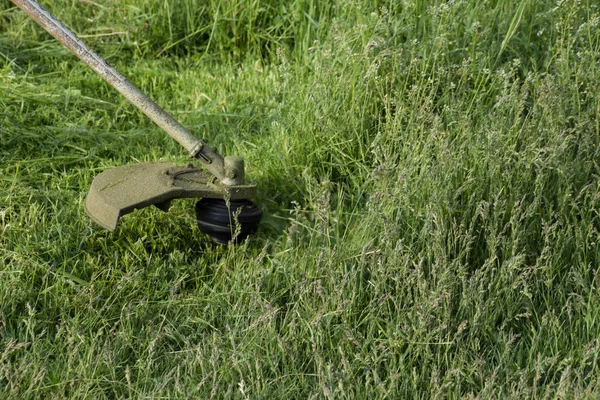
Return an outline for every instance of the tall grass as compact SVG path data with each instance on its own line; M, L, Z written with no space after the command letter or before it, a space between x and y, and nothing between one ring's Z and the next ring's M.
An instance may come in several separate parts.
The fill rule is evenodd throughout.
M125 216L114 234L97 229L85 215L81 203L94 175L110 166L163 159L188 162L180 148L5 0L0 10L0 398L336 398L597 398L599 393L600 282L599 277L599 102L600 6L591 1L372 2L343 0L331 1L58 1L43 4L187 126L223 152L245 157L248 176L260 186L257 201L266 213L259 233L240 246L213 247L196 229L190 201L179 201L166 215L150 208Z

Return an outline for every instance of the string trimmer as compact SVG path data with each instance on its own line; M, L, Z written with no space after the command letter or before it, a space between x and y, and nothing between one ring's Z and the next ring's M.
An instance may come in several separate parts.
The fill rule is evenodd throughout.
M230 156L222 157L216 150L197 138L121 74L90 49L69 30L34 0L11 0L67 48L187 150L192 158L200 162L209 173L192 165L176 165L168 162L142 163L117 167L100 173L93 181L85 202L85 209L90 218L104 228L114 231L121 216L138 209L154 205L167 212L173 198L200 198L195 207L198 227L218 243L227 243L233 238L240 241L256 230L262 215L261 210L249 199L255 196L256 186L245 180L243 158Z

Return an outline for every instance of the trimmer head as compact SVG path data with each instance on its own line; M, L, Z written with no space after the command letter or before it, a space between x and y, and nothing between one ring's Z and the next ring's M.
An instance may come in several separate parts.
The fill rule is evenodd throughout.
M145 163L120 167L105 171L95 178L85 201L85 207L89 216L101 226L111 231L115 230L120 217L136 209L155 205L167 212L171 200L178 198L202 198L196 209L200 229L211 236L212 240L219 243L227 242L233 239L238 241L255 231L262 213L258 207L248 199L255 195L256 187L245 181L243 158L229 156L223 157L216 150L197 138L125 77L107 63L97 54L86 47L84 43L34 0L11 0L127 99L187 150L192 158L198 161L209 171L210 175L192 165L179 166L169 163ZM216 199L211 202L204 199Z
M104 228L112 231L116 229L120 217L135 210L154 205L167 212L171 200L181 198L196 198L209 199L226 204L225 198L235 205L240 201L254 197L256 190L256 186L250 184L227 186L219 182L210 174L190 164L186 165L177 165L167 162L156 162L127 165L106 170L95 177L85 201L85 209L90 218ZM244 226L245 230L254 231L259 219L250 223L253 226ZM229 220L221 223L221 227L228 229ZM200 220L198 226L203 226Z
M235 200L225 201L221 199L204 198L197 202L195 208L198 227L204 233L208 234L213 242L220 244L225 244L230 241L239 242L243 240L250 234L256 231L262 216L262 211L255 203L250 200Z

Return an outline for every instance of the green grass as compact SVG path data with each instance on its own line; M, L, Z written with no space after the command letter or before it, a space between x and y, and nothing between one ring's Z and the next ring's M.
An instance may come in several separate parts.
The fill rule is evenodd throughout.
M161 160L187 162L186 152L6 0L0 0L0 398L425 398L598 398L600 394L600 167L600 6L594 1L485 0L477 2L260 0L94 1L57 0L43 3L104 57L198 135L225 153L246 158L247 176L259 185L258 201L265 213L260 232L239 246L214 247L195 227L191 200L178 200L168 214L149 208L125 216L114 234L99 229L85 215L82 202L94 176L104 169L128 163Z

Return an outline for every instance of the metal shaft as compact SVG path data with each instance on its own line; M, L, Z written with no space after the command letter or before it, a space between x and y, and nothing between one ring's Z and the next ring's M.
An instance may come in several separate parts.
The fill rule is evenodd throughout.
M120 73L109 65L102 58L92 51L68 29L34 0L11 0L21 9L106 81L134 105L187 150L191 156L197 159L212 173L221 181L226 180L223 157L213 149L197 138Z

